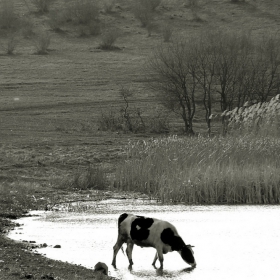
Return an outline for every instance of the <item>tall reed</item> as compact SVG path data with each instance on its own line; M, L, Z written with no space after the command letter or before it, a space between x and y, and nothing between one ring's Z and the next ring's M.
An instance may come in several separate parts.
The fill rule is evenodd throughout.
M151 139L147 141L130 142L126 148L127 160L116 170L115 186L122 190L146 192L153 198L158 198L163 202L182 202L192 204L275 204L280 202L280 178L279 174L280 160L280 139L268 136L261 136L255 137L246 134L242 136L220 137L209 138L203 137L182 138L175 136L157 139Z

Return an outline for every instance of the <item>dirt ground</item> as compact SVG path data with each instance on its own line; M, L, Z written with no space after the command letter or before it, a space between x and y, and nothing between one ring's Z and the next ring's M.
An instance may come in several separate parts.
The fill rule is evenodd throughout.
M17 210L10 211L2 206L5 204L1 204L0 209L0 279L3 280L30 279L53 279L57 280L86 279L113 279L102 274L78 265L75 265L49 259L35 252L32 248L32 244L20 242L15 242L6 237L6 234L15 227L20 225L14 223L15 218L23 217L28 214L26 210L21 209L20 204ZM42 200L37 203L32 202L28 205L33 209L44 209L49 198L53 199L53 193L50 189L42 194L46 200ZM69 192L63 195L63 201L84 199L88 196L88 192L79 194ZM95 197L95 192L91 192L91 200L97 199L98 200L105 198L116 197L116 195L110 192L106 192L103 196L99 191ZM110 261L107 264L110 271Z

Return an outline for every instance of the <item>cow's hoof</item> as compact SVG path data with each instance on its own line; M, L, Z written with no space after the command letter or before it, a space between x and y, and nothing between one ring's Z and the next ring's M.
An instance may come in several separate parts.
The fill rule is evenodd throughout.
M131 263L128 267L129 270L132 270L132 265Z

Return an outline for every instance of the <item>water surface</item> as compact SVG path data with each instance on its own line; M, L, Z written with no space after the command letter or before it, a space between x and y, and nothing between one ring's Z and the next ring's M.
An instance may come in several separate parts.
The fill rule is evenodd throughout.
M38 249L39 252L51 258L83 265L92 269L98 261L105 262L109 268L109 274L120 279L199 279L226 279L230 280L243 279L261 279L278 280L280 276L280 225L279 221L280 213L280 206L186 206L182 205L166 206L143 200L110 200L100 202L90 211L80 213L76 212L38 212L39 217L22 218L19 222L25 225L9 233L9 238L32 241L49 244L47 248ZM167 220L175 225L186 244L195 245L194 251L197 264L197 268L191 271L186 270L189 266L183 261L178 253L174 252L164 255L164 266L163 275L159 275L158 271L151 266L156 250L152 248L142 248L135 246L133 252L134 267L132 271L128 271L128 259L120 250L117 259L117 270L111 266L113 252L112 248L117 238L117 217L124 212L134 213ZM61 249L54 249L53 245L61 244Z

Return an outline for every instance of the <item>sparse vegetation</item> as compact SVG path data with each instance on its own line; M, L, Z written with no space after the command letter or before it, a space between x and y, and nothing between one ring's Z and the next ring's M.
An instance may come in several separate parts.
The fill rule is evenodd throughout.
M14 52L18 42L16 38L14 37L10 37L8 41L7 48L7 54L10 55L14 54Z
M169 42L171 38L173 33L173 29L171 25L169 24L164 24L162 27L161 32L162 30L162 34L164 41L165 42Z
M143 116L143 113L141 109L132 105L133 101L133 93L130 89L126 88L121 88L120 95L123 101L124 105L117 109L113 109L109 110L106 114L102 112L98 122L99 124L99 130L108 131L106 130L117 131L130 132L137 133L141 132L160 133L165 133L169 132L169 119L165 111L161 108L157 108L152 115L147 116Z
M41 13L48 13L51 6L55 0L32 0L33 3L36 7L38 12Z
M94 0L95 1L89 0L75 0L65 4L66 5L68 21L71 20L75 23L78 24L88 25L89 24L93 21L98 21L99 19L99 12L100 8L98 4L98 1Z
M85 170L77 171L76 174L69 180L68 178L66 181L62 181L62 183L66 188L78 190L94 189L99 190L103 190L107 188L108 188L108 184L106 175L103 168L98 166L92 167L94 166L90 166Z
M14 31L18 29L18 25L19 19L14 7L14 3L13 0L2 0L0 4L0 29L4 29L11 32L12 31Z
M116 3L115 2L117 1L113 0L104 0L106 1L101 1L103 2L103 6L105 13L109 14L113 12L112 11Z
M21 19L21 31L22 35L25 39L29 39L33 37L35 33L34 32L34 24L31 18L27 17L25 17Z
M117 40L120 36L120 31L116 29L110 29L112 30L105 31L103 35L102 33L101 40L100 49L106 50L110 50L119 49L119 48L115 46L116 39Z
M109 109L106 113L102 112L97 121L98 125L98 130L105 131L112 131L123 130L123 116L122 116L120 111L118 112L115 110Z
M36 54L43 55L49 54L48 53L48 49L50 45L51 41L51 38L48 32L42 32L42 33L35 37L33 40L36 50Z
M62 32L61 26L62 27L65 23L65 19L64 15L56 11L54 11L49 13L49 24L51 28L54 32Z
M5 52L8 55L13 55L18 42L18 39L14 36L10 36L7 40L6 45L1 45L1 47Z
M154 15L152 7L149 3L151 2L144 0L143 1L139 0L134 2L133 5L132 10L135 17L137 19L141 22L141 26L144 27L151 26L154 18Z

